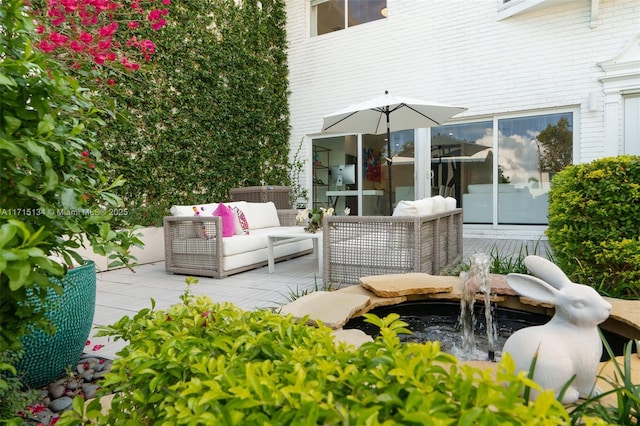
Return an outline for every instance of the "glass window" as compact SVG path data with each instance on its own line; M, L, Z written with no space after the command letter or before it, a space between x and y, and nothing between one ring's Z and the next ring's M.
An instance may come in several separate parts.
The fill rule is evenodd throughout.
M635 95L631 96L624 96L624 153L631 155L640 155L640 95Z
M493 121L488 121L441 126L431 129L432 195L453 196L463 210L463 222L470 224L494 224L494 209L497 208L497 224L510 225L548 225L548 193L552 176L573 162L573 113L567 112L532 116L498 119L496 129ZM497 169L494 165L494 151L497 152ZM494 136L497 132L497 151L494 145Z
M386 134L376 135L367 134L363 136L362 168L363 172L363 215L392 215L389 211L389 200L393 208L401 200L415 200L415 177L414 130L391 132L391 155L388 154L388 146L386 138ZM391 194L389 194L389 170L387 158L391 158L392 162L391 171Z
M535 116L504 119L498 120L498 180L498 224L548 224L548 193L553 175L572 163L573 143L573 117L570 112Z
M365 23L374 21L385 18L387 14L386 0L314 0L311 2L312 24L311 35L316 36L325 34Z
M458 206L463 208L463 219L465 223L491 224L493 219L493 121L484 121L483 122L467 123L435 127L431 129L431 195L451 196L458 200Z

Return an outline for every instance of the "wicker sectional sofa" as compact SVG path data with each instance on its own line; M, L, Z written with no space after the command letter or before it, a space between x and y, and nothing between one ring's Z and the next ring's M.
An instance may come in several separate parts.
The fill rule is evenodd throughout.
M217 203L200 206L172 206L172 216L164 217L165 264L165 270L170 273L221 278L244 271L267 265L268 261L267 235L275 231L300 230L295 225L297 211L293 209L276 209L274 202L254 203L241 201L224 204L239 209L245 214L248 228L245 232L236 232L233 236L223 237L223 218L210 214L216 207ZM274 247L275 261L281 261L313 252L313 242L308 240L290 242L286 241L280 242ZM194 216L194 207L203 214Z
M462 255L462 209L457 208L439 213L421 216L335 216L325 217L323 224L324 274L323 279L325 284L357 284L362 276L415 272L421 272L437 275L443 267L459 261Z

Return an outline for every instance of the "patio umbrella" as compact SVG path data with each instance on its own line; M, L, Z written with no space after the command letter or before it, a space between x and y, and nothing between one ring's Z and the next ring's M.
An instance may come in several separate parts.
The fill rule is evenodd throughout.
M342 133L387 134L387 155L389 198L389 214L392 214L393 207L392 192L392 179L391 170L392 162L391 141L390 132L395 131L438 126L451 117L466 110L465 108L417 99L389 95L385 90L385 95L355 104L324 117L323 122L322 132Z

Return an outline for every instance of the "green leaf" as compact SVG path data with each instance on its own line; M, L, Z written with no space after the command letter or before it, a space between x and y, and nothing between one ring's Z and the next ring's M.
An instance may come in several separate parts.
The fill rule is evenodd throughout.
M18 85L17 84L14 79L10 76L0 73L0 84L3 85L8 86L15 87Z
M3 114L3 119L5 123L5 134L7 135L11 135L20 128L22 123L21 120L14 116L8 113L4 113L6 114Z
M37 129L37 135L41 135L51 133L55 128L55 123L53 117L49 114L45 114L38 124Z

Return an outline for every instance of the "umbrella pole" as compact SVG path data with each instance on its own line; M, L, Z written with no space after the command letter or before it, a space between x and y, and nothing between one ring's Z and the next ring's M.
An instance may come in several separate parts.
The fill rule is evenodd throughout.
M389 106L386 106L385 109L386 118L387 134L387 145L388 153L387 157L388 173L388 182L389 216L391 216L393 212L392 187L392 155L391 151L390 128L390 117Z

